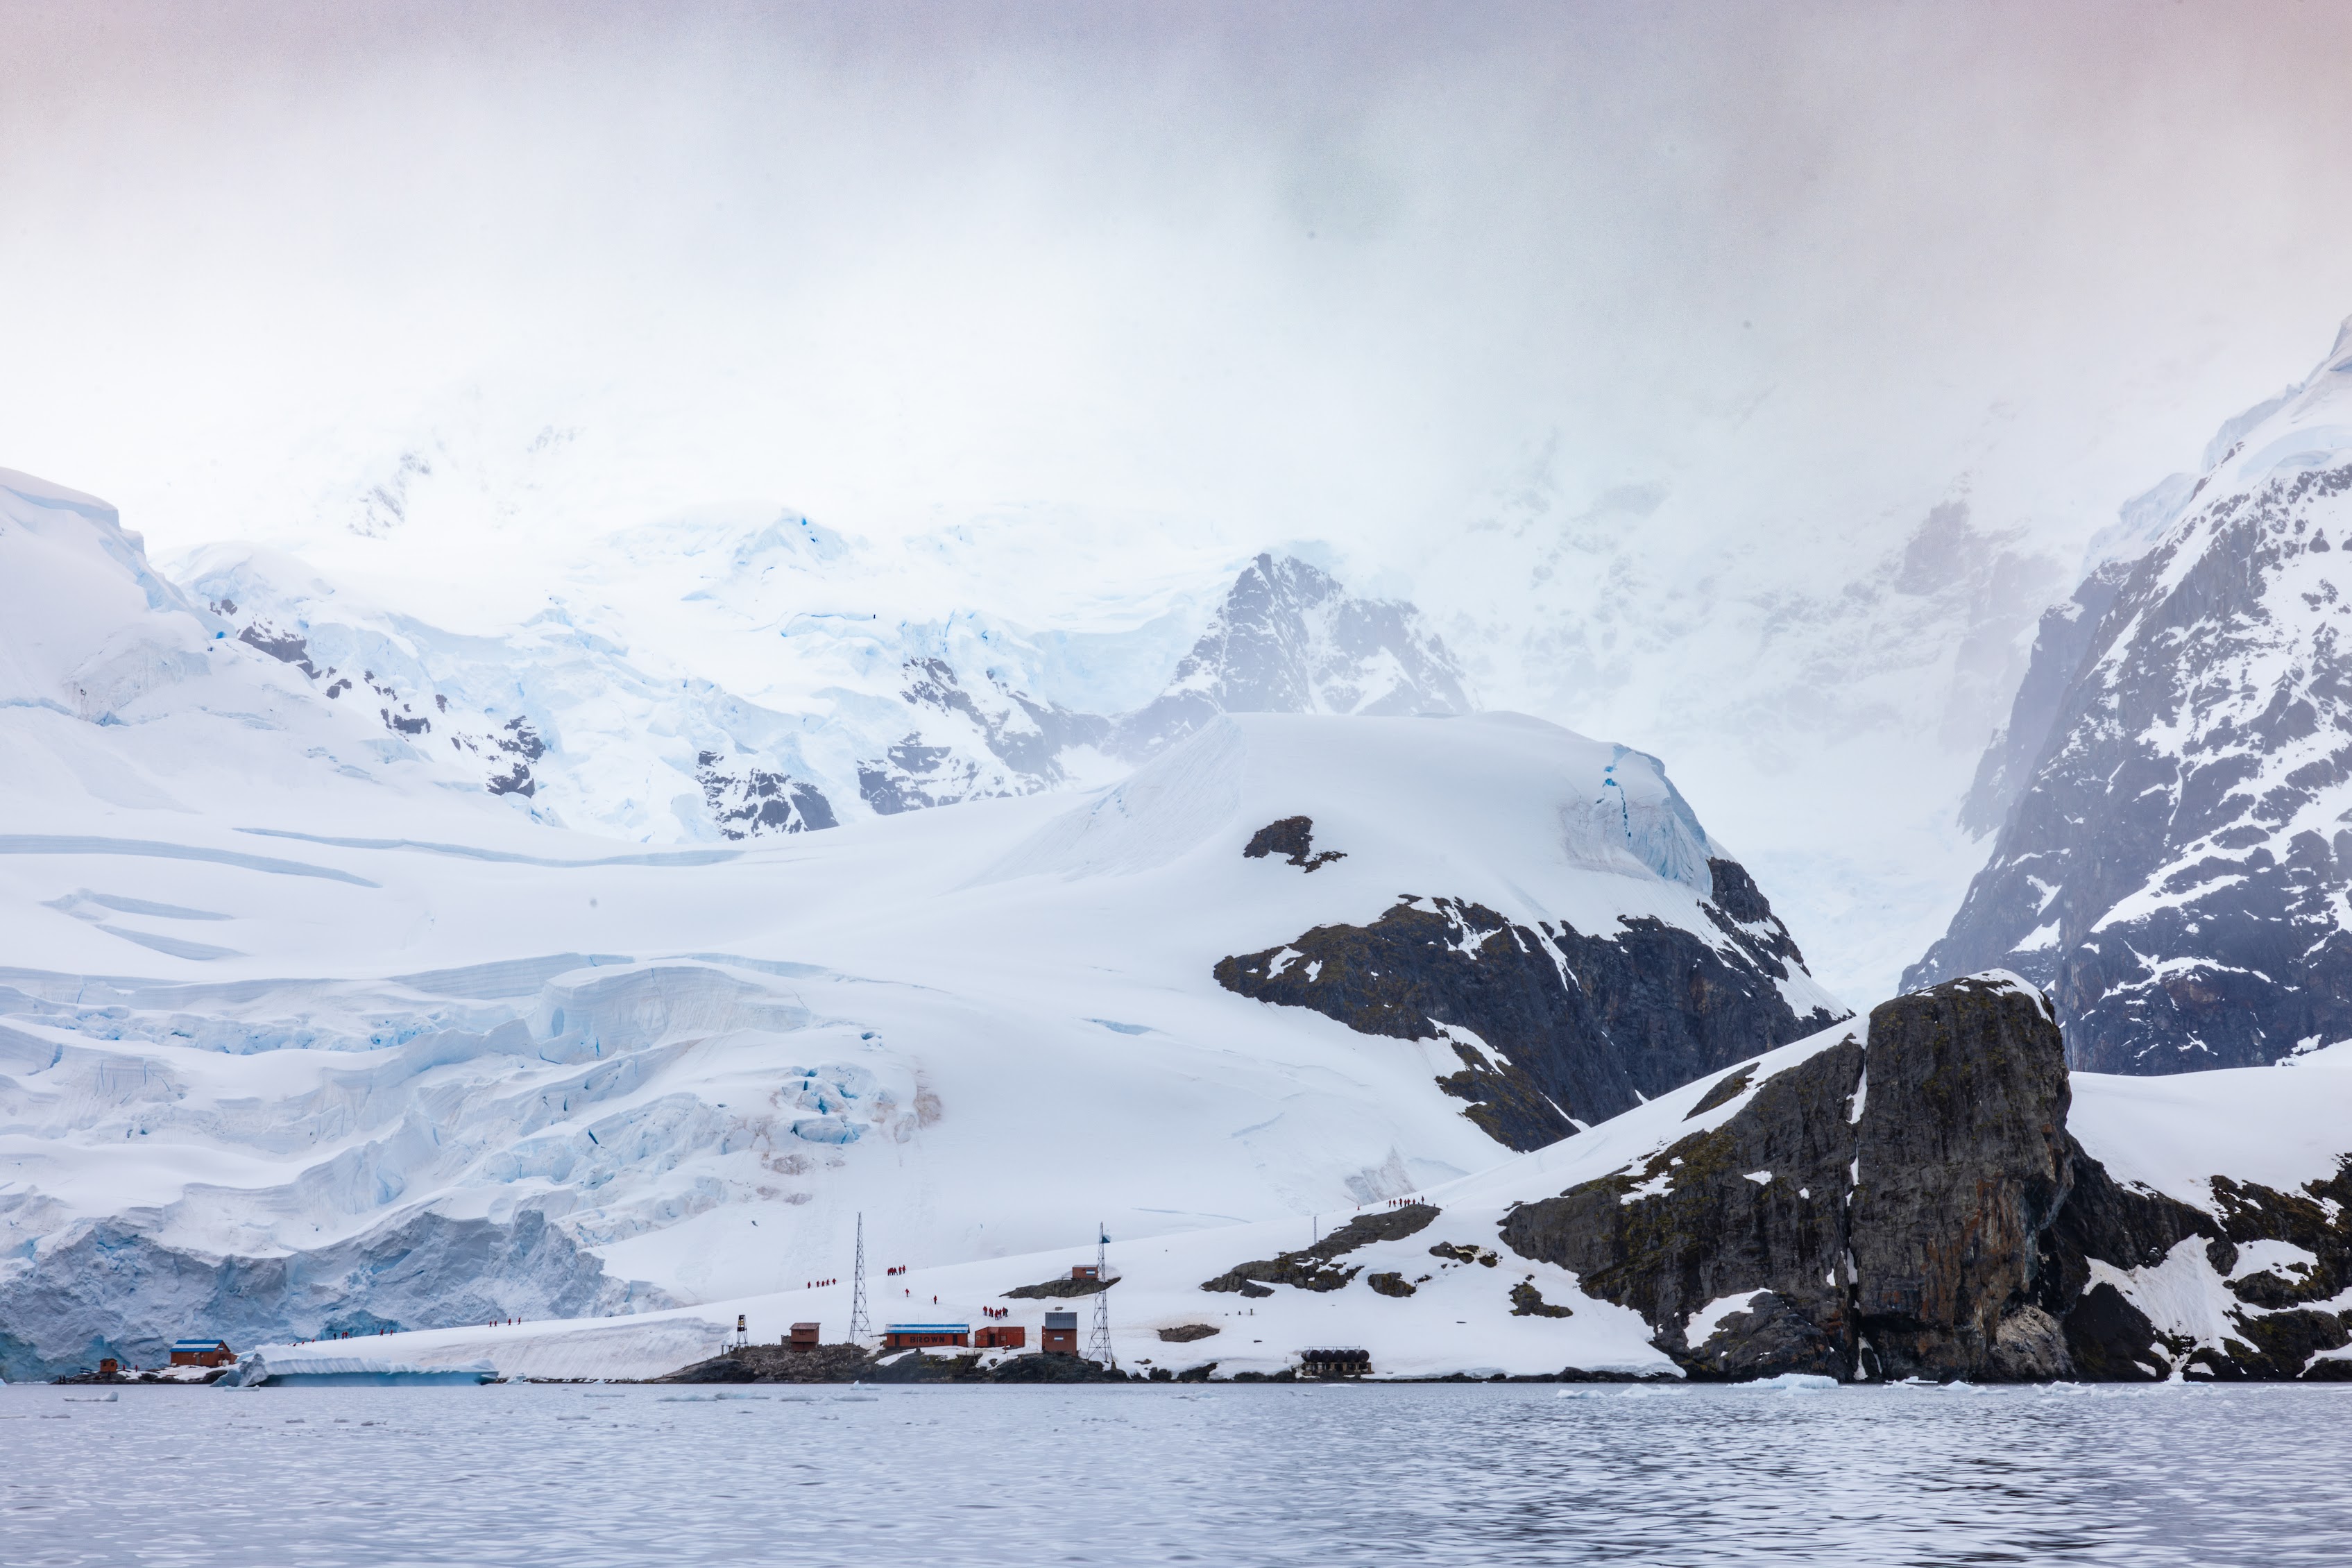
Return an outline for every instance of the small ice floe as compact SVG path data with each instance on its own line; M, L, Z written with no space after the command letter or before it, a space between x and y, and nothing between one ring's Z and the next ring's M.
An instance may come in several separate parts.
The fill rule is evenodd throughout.
M1953 1393L1982 1394L1990 1391L1982 1386L1962 1380L1956 1380L1941 1385L1943 1392Z
M66 1396L68 1402L83 1403L112 1403L119 1402L119 1391L110 1391L102 1394L91 1396Z
M1758 1380L1738 1385L1753 1391L1771 1391L1790 1393L1835 1391L1840 1385L1837 1379L1822 1374L1790 1373L1766 1379Z
M858 1403L877 1402L878 1396L871 1394L851 1393L835 1396L830 1402L836 1403Z

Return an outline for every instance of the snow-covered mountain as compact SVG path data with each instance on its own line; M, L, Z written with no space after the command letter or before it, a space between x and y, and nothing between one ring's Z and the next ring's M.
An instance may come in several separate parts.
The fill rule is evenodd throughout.
M539 794L493 793L479 742L526 719L546 761L566 757L558 720L669 695L659 688L596 689L619 657L561 628L521 687L567 670L569 706L499 708L498 643L467 658L391 616L270 619L220 564L197 576L221 610L159 579L101 504L12 478L0 547L36 636L10 639L8 832L0 840L0 1331L12 1376L207 1325L237 1337L641 1308L771 1289L832 1272L856 1213L886 1250L933 1261L1036 1251L1107 1220L1128 1237L1349 1207L1464 1173L1841 1016L1758 890L1651 758L1510 714L1211 713L1164 726L1132 777L1087 790L1011 792L930 811L845 811L833 830L659 849L532 820ZM1320 705L1434 706L1391 679L1333 687L1349 612L1325 578L1271 560L1243 579L1269 612L1226 616L1201 658L1228 703L1295 674Z
M1131 713L1076 712L1034 689L1050 654L1040 635L971 611L926 624L833 607L845 590L834 571L856 548L804 518L787 516L755 527L646 530L604 544L575 565L565 592L520 625L491 635L459 635L369 603L284 555L244 546L201 549L181 564L187 593L247 645L298 669L324 698L372 714L383 730L492 794L521 798L537 820L650 842L737 840L963 801L1104 784L1220 712L1459 713L1472 707L1453 658L1406 603L1361 599L1306 562L1262 555L1241 572L1157 697Z
M2046 616L2009 726L1984 761L1969 809L1976 823L2000 825L1990 857L1945 935L1906 978L1917 984L1999 963L2047 985L2061 1009L2076 1062L2105 1070L2158 1073L2277 1061L2352 1037L2352 661L2342 618L2352 614L2352 573L2340 566L2352 522L2352 325L2309 379L2224 427L2201 476L2177 476L2139 500L2107 546L2146 552L2098 563L2069 602Z

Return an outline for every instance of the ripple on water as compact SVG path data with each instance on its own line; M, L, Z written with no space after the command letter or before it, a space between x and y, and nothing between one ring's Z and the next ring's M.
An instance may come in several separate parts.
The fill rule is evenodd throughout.
M902 1560L948 1563L1617 1563L1647 1565L2045 1563L2335 1565L2352 1562L2352 1500L2342 1489L2352 1390L2310 1387L1766 1390L1512 1386L908 1389L683 1402L670 1390L509 1386L480 1389L130 1390L118 1404L65 1411L56 1388L0 1388L0 1475L10 1564L271 1565L766 1563Z

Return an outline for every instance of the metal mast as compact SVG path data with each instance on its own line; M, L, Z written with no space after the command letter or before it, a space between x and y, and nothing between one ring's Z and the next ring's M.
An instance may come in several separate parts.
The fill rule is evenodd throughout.
M1107 1232L1098 1221L1097 1260L1096 1273L1097 1288L1095 1293L1092 1321L1086 1359L1096 1361L1109 1370L1117 1371L1115 1353L1111 1347L1108 1306L1108 1289L1111 1279L1107 1262Z
M853 1292L850 1321L847 1338L849 1342L857 1343L871 1334L866 1304L866 1264L861 1212L857 1215L853 1274Z

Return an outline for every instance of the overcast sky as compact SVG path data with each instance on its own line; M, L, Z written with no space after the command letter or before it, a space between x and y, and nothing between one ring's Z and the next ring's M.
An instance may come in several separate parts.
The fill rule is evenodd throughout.
M2188 460L2214 422L2305 369L2352 302L2351 99L2352 7L2284 5L29 5L0 3L0 461L109 496L159 542L275 530L367 479L423 430L469 420L499 450L551 426L598 449L602 480L562 526L598 526L689 499L770 496L882 534L946 508L1035 500L1147 510L1250 533L1381 537L1437 530L1549 437L1569 490L1650 479L1769 404L1779 447L1872 484L2012 481L2059 532L2094 528L2121 494Z
M1283 5L164 4L0 2L0 463L110 498L161 552L233 537L295 547L332 577L448 626L520 619L562 543L704 506L790 506L877 542L993 516L898 586L870 572L868 612L921 618L962 603L1034 625L1132 625L1262 547L1302 541L1360 587L1416 597L1454 642L1484 698L1661 752L1710 824L1751 859L1834 985L1870 997L1933 938L1982 854L1953 819L2039 605L2000 607L1989 654L1976 606L1904 600L1885 564L1939 504L2048 557L2011 595L2063 595L2084 542L2128 496L2194 461L2217 423L2307 372L2352 306L2352 5L2144 4ZM387 527L376 490L405 495L406 521Z

